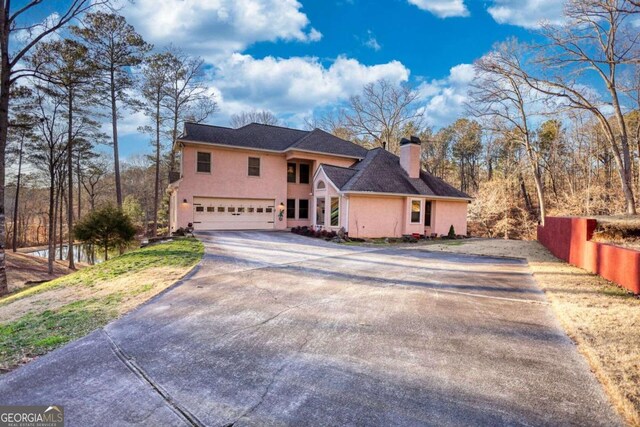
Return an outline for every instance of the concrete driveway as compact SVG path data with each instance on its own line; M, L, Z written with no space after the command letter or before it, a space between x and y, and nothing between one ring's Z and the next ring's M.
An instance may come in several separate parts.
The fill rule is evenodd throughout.
M209 425L213 426L316 425L320 426L357 425L387 426L408 425L620 425L590 369L560 327L523 261L439 253L413 248L367 248L338 245L286 233L222 232L199 235L206 245L206 255L197 272L182 283L123 318L16 371L0 377L0 404L63 404L68 425Z

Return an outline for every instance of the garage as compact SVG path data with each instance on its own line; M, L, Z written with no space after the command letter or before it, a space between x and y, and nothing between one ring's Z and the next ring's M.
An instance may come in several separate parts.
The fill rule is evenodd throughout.
M193 225L195 230L248 230L250 229L261 230L273 229L275 221L275 205L274 200L264 199L243 199L194 197Z

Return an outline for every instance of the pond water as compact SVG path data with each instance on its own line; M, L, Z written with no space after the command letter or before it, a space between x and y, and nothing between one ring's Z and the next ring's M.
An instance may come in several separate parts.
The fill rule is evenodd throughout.
M81 244L74 244L74 261L90 264L96 264L104 261L104 251L96 247L92 253L91 245ZM61 247L56 247L55 254L56 260L62 259L67 261L68 251L68 245L64 245ZM49 253L49 249L47 248L28 253L32 255L45 258L48 258ZM59 255L62 251L62 257Z

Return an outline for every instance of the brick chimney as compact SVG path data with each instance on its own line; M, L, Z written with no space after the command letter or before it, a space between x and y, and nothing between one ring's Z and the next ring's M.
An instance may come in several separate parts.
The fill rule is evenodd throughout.
M418 137L412 136L410 139L402 138L400 142L400 163L403 168L408 174L410 178L419 178L420 174L421 141Z

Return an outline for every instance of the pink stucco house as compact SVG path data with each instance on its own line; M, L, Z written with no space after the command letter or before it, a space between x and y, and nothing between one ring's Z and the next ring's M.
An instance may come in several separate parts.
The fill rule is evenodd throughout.
M179 176L174 176L168 188L170 199L170 231L193 224L195 230L264 230L269 229L282 230L297 226L306 226L331 230L343 228L352 237L397 237L408 234L447 234L452 224L457 234L467 234L467 207L471 197L420 169L420 139L402 139L399 157L381 148L369 150L320 130L306 131L253 123L238 129L198 124L187 123L183 133L174 144L174 150L179 151L181 162Z

